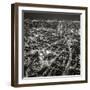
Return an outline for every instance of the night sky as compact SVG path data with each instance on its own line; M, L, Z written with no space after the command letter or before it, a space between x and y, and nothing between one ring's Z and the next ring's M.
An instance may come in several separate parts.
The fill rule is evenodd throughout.
M44 19L42 20L46 19L50 19L53 20L51 19L65 20L76 20L80 21L80 14L76 13L72 13L58 12L50 12L46 11L48 12L44 11L29 11L23 10L23 12L24 18L37 19Z

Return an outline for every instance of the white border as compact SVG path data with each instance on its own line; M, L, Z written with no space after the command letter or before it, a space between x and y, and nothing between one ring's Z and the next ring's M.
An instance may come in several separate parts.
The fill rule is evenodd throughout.
M26 84L39 83L54 82L61 82L72 81L76 81L85 80L85 10L79 10L65 9L48 8L34 7L27 7L19 6L18 8L18 12L19 22L18 20L19 25L18 29L20 30L18 30L19 34L18 47L19 47L18 58L18 65L19 63L18 72L18 83L21 84ZM81 75L77 76L64 76L54 77L42 78L44 77L40 78L28 78L22 79L22 10L28 10L43 11L58 12L64 12L77 13L81 13L81 19L80 17L81 21L81 27L80 31L81 37L81 58L80 56L81 60Z

